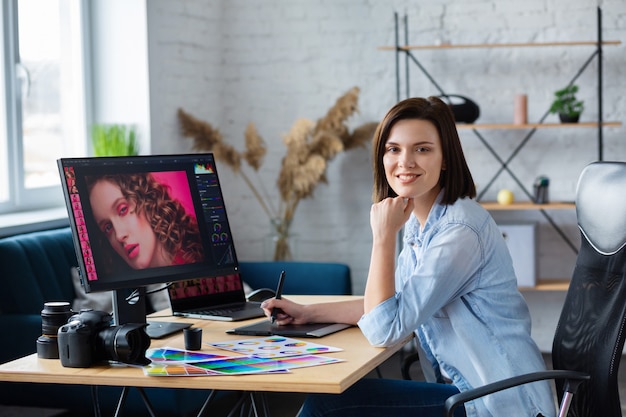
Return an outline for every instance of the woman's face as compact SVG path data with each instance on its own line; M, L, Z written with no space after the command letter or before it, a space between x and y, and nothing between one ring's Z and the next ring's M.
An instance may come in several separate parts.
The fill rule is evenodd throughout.
M90 194L90 202L96 223L115 251L130 266L134 269L141 269L149 267L163 266L170 264L163 257L164 251L149 223L143 213L137 213L135 204L124 197L118 185L106 180L101 180L94 185Z
M430 121L415 119L405 119L395 123L391 130L385 146L383 157L383 164L387 181L398 196L412 198L417 202L423 201L432 203L440 190L440 177L443 167L443 155L440 137L436 128Z

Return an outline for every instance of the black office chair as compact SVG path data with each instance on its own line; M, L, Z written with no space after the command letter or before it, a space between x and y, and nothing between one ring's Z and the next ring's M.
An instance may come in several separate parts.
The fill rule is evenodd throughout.
M578 417L613 417L622 416L619 396L617 376L626 334L626 162L596 162L586 166L579 179L576 198L576 213L581 236L581 244L572 278L553 341L552 358L554 371L539 372L516 377L454 395L446 401L446 416L451 416L457 406L485 395L526 383L546 379L555 379L559 400L561 404L559 417L568 415Z

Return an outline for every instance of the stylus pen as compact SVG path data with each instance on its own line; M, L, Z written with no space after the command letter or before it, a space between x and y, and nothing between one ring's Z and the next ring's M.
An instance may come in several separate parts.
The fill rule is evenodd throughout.
M282 270L280 275L276 292L275 297L275 299L281 299L282 295L283 288L285 276L286 275L284 270ZM271 323L275 323L276 317L280 309L276 308L273 308L271 314L270 319Z

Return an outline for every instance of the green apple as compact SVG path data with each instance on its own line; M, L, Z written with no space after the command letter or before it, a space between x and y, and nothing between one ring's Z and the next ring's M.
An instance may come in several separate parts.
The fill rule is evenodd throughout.
M499 204L504 205L509 205L513 203L514 201L514 195L512 191L507 189L503 189L498 192L497 196L497 200Z

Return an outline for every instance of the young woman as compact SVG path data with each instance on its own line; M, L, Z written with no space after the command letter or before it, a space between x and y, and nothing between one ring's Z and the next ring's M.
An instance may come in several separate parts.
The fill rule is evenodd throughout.
M97 241L103 252L107 254L103 262L111 270L125 268L140 269L196 262L203 260L203 251L196 219L188 214L180 202L171 198L168 187L158 182L147 172L137 174L118 174L87 178L90 205L93 215L96 228L101 232Z
M341 395L312 395L307 397L300 416L442 416L444 400L455 393L508 377L546 368L541 354L530 336L530 318L527 306L518 290L511 258L498 227L488 213L474 199L476 190L464 156L452 114L448 106L436 97L407 99L391 108L378 127L373 143L374 201L370 214L373 244L364 300L327 304L301 305L286 299L266 301L263 306L267 315L276 306L284 312L278 316L278 324L314 322L346 322L358 325L368 340L375 346L387 346L398 342L414 332L433 367L440 383L398 380L363 379ZM549 382L543 381L484 397L460 407L455 415L480 416L552 416L555 410ZM403 249L395 263L396 237L404 225Z

